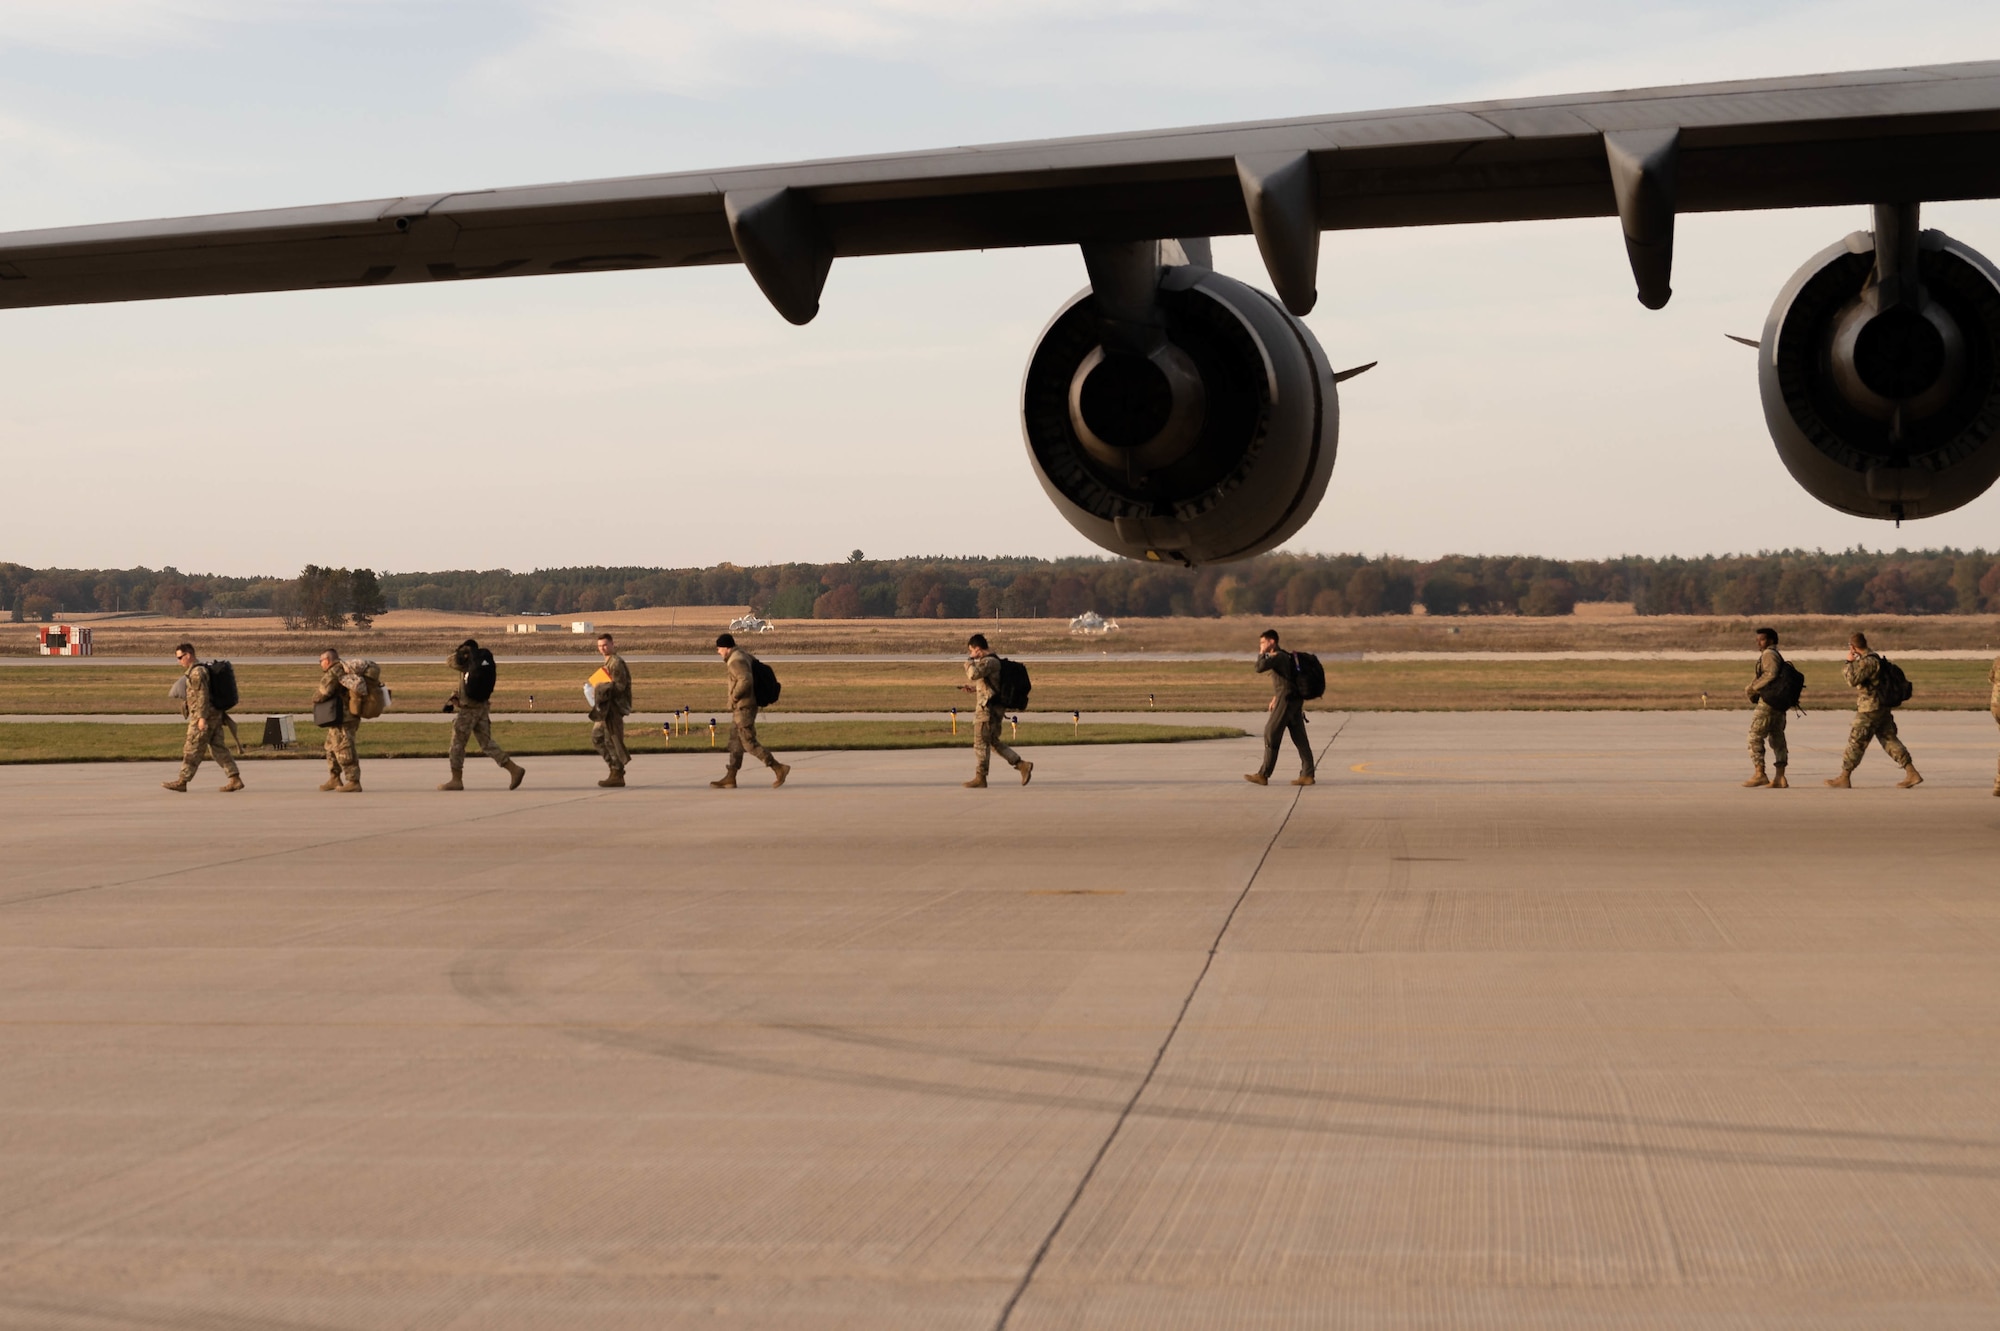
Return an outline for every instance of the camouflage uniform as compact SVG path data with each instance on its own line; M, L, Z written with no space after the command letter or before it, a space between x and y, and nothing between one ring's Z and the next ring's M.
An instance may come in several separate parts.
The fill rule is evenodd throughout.
M1990 707L1996 723L2000 723L2000 658L1997 658L1989 673L1989 682L1991 686ZM2000 795L2000 770L1997 770L1994 794Z
M1758 772L1764 771L1767 738L1773 764L1781 769L1788 765L1788 746L1786 736L1787 712L1783 709L1775 708L1761 698L1762 691L1776 683L1784 660L1775 648L1766 648L1760 654L1757 674L1747 691L1755 706L1748 733L1748 750Z
M1303 699L1299 697L1296 682L1296 664L1288 651L1281 650L1258 656L1256 671L1273 675L1274 704L1268 711L1264 734L1264 757L1257 774L1267 779L1275 769L1282 738L1289 733L1301 759L1301 778L1315 777L1315 761L1306 730Z
M1878 740L1885 753L1900 766L1911 767L1913 759L1899 739L1893 712L1880 695L1881 658L1871 650L1845 664L1844 671L1846 682L1857 690L1857 709L1842 763L1843 772L1851 772L1859 765L1871 739Z
M504 768L511 767L509 756L491 739L490 700L474 702L467 699L463 679L470 666L455 653L446 662L461 673L461 685L453 694L451 701L454 711L453 730L449 751L449 765L455 775L463 769L468 738L477 738L482 754Z
M336 783L358 788L360 773L356 743L361 719L354 711L351 697L341 681L349 672L349 667L336 656L331 666L327 668L313 697L315 703L335 698L341 702L341 719L338 724L325 728L325 749L329 770L329 782L325 788L332 789Z
M733 777L739 770L746 752L775 772L782 764L758 742L755 725L758 708L755 698L753 665L755 658L740 647L731 649L725 661L727 673L727 703L732 716L732 728L727 753L726 779Z
M632 689L629 668L619 655L613 653L603 658L602 669L611 677L609 682L596 685L594 703L590 716L593 722L591 734L593 747L605 761L612 778L621 779L630 759L624 740L624 719L632 710Z
M209 702L209 668L198 662L185 671L186 688L183 710L188 722L178 780L184 784L194 776L205 756L213 756L214 760L231 779L239 778L239 770L222 735L229 718Z
M1022 761L1017 753L1001 741L1004 710L997 695L1001 664L997 656L968 658L965 665L966 678L974 690L975 714L973 744L977 778L984 778L989 770L991 753L996 753L1012 768L1019 769Z

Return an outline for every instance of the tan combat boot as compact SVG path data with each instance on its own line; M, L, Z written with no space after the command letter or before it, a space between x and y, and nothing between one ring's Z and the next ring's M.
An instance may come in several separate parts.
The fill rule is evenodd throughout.
M341 784L339 775L337 773L329 776L330 777L317 788L321 791L337 791Z
M230 775L225 784L219 788L222 793L228 793L245 789L239 775Z
M505 765L510 777L509 790L517 789L525 778L525 770L510 759Z
M614 771L597 783L600 787L609 788L623 788L626 784L622 771Z
M1823 783L1827 786L1834 788L1851 788L1850 769L1843 769L1837 777L1828 779Z
M1035 766L1031 761L1023 759L1017 767L1022 785L1028 784Z
M1743 787L1748 788L1764 787L1770 785L1772 781L1767 777L1765 767L1760 763L1755 768L1750 778L1741 783Z
M736 773L728 771L722 778L709 783L712 788L723 789L737 789Z
M187 778L181 777L171 781L162 783L162 788L179 793L187 793Z
M966 788L986 788L988 784L985 772L980 772L972 779L961 784Z
M1786 774L1786 768L1785 764L1778 764L1773 770L1770 786L1775 789L1786 789L1790 787Z
M336 793L362 793L362 787L358 779L338 785Z
M1922 783L1923 779L1913 764L1906 765L1904 779L1896 784L1900 788L1912 788Z
M1308 773L1302 773L1299 777L1295 778L1290 784L1297 786L1311 786L1316 784L1316 778L1314 774Z
M441 791L460 791L464 789L462 778L462 769L452 768L449 780L436 788Z
M1249 782L1262 786L1268 785L1268 779L1265 775L1257 773L1246 773L1243 778Z
M773 788L780 787L784 784L791 770L789 765L778 763L773 766L772 770L774 775Z

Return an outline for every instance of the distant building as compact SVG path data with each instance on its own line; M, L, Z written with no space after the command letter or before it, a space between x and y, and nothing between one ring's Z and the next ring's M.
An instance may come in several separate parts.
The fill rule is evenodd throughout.
M507 632L511 634L529 634L559 631L561 626L555 623L527 622L518 622L508 625Z
M590 634L594 632L594 623L590 621L572 621L569 626L570 632L574 634Z

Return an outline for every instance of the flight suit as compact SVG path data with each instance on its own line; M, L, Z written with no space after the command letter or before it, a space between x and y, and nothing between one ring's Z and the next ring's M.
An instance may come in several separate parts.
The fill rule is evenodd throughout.
M775 772L782 764L758 742L755 725L758 708L755 698L753 664L756 658L739 647L731 649L725 661L727 676L727 704L732 717L732 728L727 753L726 779L732 779L740 768L746 752Z
M1775 767L1782 770L1788 765L1788 746L1786 736L1787 713L1784 709L1774 708L1761 698L1762 691L1776 683L1784 660L1774 647L1760 652L1757 674L1746 690L1755 704L1748 734L1748 748L1756 770L1761 773L1765 766L1766 740Z
M632 710L632 689L629 669L621 656L614 653L603 658L602 668L610 677L609 682L596 685L594 703L590 716L593 722L591 734L593 747L607 764L611 779L621 781L630 757L624 741L624 719Z
M1878 741L1886 754L1901 767L1910 768L1914 760L1899 738L1893 712L1880 695L1881 658L1871 651L1845 664L1843 671L1847 683L1857 691L1856 714L1842 761L1843 772L1851 772L1859 765L1871 739Z
M335 726L325 727L325 748L330 778L319 788L351 793L360 791L357 739L361 718L355 714L349 694L342 681L349 672L348 666L336 656L331 666L326 669L313 697L315 703L335 698L341 702L341 719Z
M1296 681L1296 664L1288 651L1280 650L1259 656L1255 667L1258 672L1272 674L1274 703L1269 709L1264 730L1264 756L1257 775L1268 779L1275 767L1282 738L1289 734L1300 756L1302 779L1315 777L1315 764L1304 717L1304 700L1299 696Z
M186 691L183 707L188 722L178 781L184 785L194 776L205 756L211 756L233 782L240 779L239 769L223 737L228 718L210 702L208 668L197 661L185 673Z
M983 657L968 658L965 664L966 677L974 690L975 715L973 741L977 778L983 779L989 771L991 753L996 753L1012 768L1019 769L1022 761L1017 753L1001 741L1005 710L997 695L1001 664L999 657L988 655Z

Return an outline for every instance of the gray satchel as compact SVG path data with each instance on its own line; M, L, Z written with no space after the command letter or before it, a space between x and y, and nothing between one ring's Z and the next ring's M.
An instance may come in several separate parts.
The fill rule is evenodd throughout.
M324 728L329 728L340 725L343 720L344 709L339 694L314 703L312 717L314 725Z

